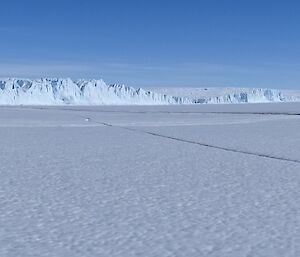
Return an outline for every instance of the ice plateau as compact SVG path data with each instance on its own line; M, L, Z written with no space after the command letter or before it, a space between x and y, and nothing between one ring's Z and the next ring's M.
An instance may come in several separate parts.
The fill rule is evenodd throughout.
M236 89L228 93L222 94L222 91L216 91L214 95L209 95L204 91L199 95L187 94L189 89L185 89L185 93L181 92L173 92L170 89L165 91L157 90L145 90L141 88L137 89L123 85L108 85L102 80L73 80L69 78L65 79L51 78L29 79L6 78L8 79L0 79L0 105L62 105L66 104L77 105L151 105L178 104L216 103L248 103L271 102L281 102L300 101L300 96L286 95L280 91L268 89L246 89L248 90Z

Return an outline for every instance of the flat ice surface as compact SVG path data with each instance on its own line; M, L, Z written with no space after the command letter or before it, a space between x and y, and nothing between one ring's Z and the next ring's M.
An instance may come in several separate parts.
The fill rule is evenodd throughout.
M168 106L38 107L0 107L0 142L1 146L0 171L0 256L63 256L203 256L273 256L300 256L300 103L285 104Z

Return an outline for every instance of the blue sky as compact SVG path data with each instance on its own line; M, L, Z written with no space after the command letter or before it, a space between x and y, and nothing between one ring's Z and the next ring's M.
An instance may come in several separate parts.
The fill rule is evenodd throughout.
M201 1L135 0L115 0L105 1L97 0L3 0L0 4L0 77L42 77L101 78L110 83L123 83L132 86L220 86L263 87L300 89L300 35L299 31L300 17L300 5L299 1L213 0Z

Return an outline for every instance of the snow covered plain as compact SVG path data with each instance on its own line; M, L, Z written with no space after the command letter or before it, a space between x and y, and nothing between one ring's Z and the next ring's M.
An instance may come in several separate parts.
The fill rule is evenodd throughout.
M0 187L0 256L75 256L228 256L232 257L255 256L300 256L300 110L300 103L279 104L155 106L50 107L36 106L18 107L14 106L0 107L0 140L1 144Z

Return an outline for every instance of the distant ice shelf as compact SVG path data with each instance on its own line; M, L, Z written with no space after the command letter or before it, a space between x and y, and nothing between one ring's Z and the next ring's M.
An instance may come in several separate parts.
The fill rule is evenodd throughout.
M257 103L280 102L300 102L300 90L278 90L272 89L250 88L187 88L183 88L169 87L167 88L152 88L153 92L162 94L175 95L187 98L191 100L195 103L217 104L238 103Z
M26 79L18 79L10 78L0 80L0 104L5 105L62 105L66 104L77 105L127 105L131 104L136 105L148 105L171 104L189 104L193 102L188 98L172 96L168 96L164 94L138 89L122 85L108 85L102 80L84 80L58 79L45 78L32 80Z
M290 94L286 94L278 90L264 89L240 89L236 88L229 90L220 89L208 90L207 89L171 88L164 89L160 88L154 88L150 90L136 89L123 85L108 85L102 80L78 80L51 78L44 78L32 80L26 79L6 78L8 79L0 79L0 105L64 105L68 104L73 105L160 105L175 104L230 103L249 103L272 102L283 102L300 101L300 93Z

